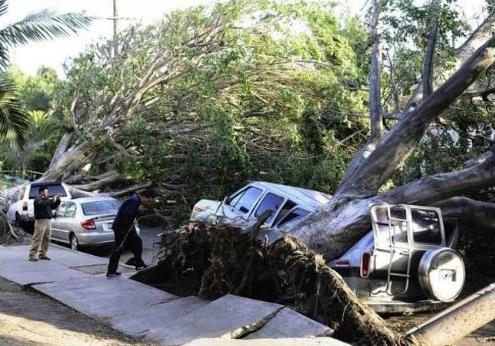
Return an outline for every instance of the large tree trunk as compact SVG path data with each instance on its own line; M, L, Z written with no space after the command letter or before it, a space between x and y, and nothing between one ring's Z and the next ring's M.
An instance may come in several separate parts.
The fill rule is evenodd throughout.
M398 204L402 203L422 205L431 205L436 203L447 217L457 217L476 224L484 225L486 229L495 223L495 205L491 203L483 203L464 198L454 197L469 191L474 191L495 185L495 155L492 154L485 160L476 165L454 172L433 175L396 188L384 194L379 194L363 198L349 196L335 195L328 204L319 211L292 225L286 231L300 239L311 248L324 255L327 260L333 259L340 255L351 246L371 229L371 223L369 215L370 205L385 202Z
M420 180L395 189L384 195L378 195L379 189L405 161L420 142L431 122L471 85L480 73L490 67L495 60L494 40L492 39L480 48L441 86L422 103L418 108L402 117L395 127L385 135L380 144L372 151L361 150L357 155L362 155L365 151L367 156L355 161L359 163L349 166L344 179L330 202L319 211L302 220L291 225L287 231L304 241L309 247L321 253L329 260L341 254L351 246L370 229L369 209L372 204L384 201L395 203L433 203L470 190L475 190L495 183L495 166L493 153L488 153L482 162L458 172L440 174Z
M90 160L95 154L95 151L97 147L97 143L90 141L85 141L83 143L73 146L62 154L59 154L59 158L56 160L52 160L50 167L40 179L38 179L39 182L56 181L60 181L64 180L64 177L68 177L74 173L81 170ZM65 140L64 136L61 141Z

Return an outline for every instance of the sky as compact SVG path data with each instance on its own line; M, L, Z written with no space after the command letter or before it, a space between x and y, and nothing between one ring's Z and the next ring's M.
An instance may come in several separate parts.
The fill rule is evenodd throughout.
M22 19L27 15L40 10L47 9L59 12L84 12L89 15L101 18L94 21L88 31L83 31L76 36L43 42L31 43L11 50L11 62L27 74L35 74L39 67L44 66L54 67L62 77L63 73L63 63L67 58L76 56L88 45L98 39L111 37L113 30L112 21L106 18L113 16L113 0L11 0L7 2L9 6L8 13L0 18L0 27ZM215 0L118 0L119 16L127 19L120 21L121 28L136 22L149 23L156 21L169 11L202 4L208 4L216 2ZM472 20L475 24L480 22L479 14L484 0L458 0L459 5L464 11L468 19ZM358 14L368 0L335 0L344 8L352 13Z

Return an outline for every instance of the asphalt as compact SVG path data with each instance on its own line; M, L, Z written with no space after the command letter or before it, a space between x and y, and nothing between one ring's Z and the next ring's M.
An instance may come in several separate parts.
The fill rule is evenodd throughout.
M153 251L154 245L159 239L158 235L163 232L163 229L159 227L154 227L140 226L141 232L140 236L143 242L143 259L146 264L151 264L153 259ZM103 258L109 258L111 251L111 247L106 247L100 248L82 248L80 251L96 256ZM129 250L125 250L122 255L120 261L122 263L124 263L132 257L134 256Z

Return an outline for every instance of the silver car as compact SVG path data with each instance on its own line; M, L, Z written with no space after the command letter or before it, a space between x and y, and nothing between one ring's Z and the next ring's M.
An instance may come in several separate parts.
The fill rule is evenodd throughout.
M119 201L110 197L87 197L63 201L55 213L55 217L52 222L52 240L69 244L72 249L76 250L82 246L97 246L112 245L114 242L114 235L112 225L120 205ZM136 224L136 229L139 234L139 229Z
M225 198L223 202L203 199L196 203L191 214L190 221L199 221L216 222L234 225L243 229L248 229L265 210L272 210L273 214L266 221L265 228L271 229L268 240L272 241L281 236L278 231L282 227L313 212L330 200L331 196L321 192L291 186L259 181L255 181L237 191L230 196Z

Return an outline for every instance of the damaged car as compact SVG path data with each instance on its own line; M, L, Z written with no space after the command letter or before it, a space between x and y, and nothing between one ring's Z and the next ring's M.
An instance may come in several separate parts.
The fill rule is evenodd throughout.
M266 220L264 228L274 229L279 229L285 225L301 218L316 210L330 200L331 196L322 192L290 186L260 181L249 183L249 184L235 192L221 201L217 201L204 199L199 201L194 207L190 219L192 221L219 222L239 227L245 230L256 221L258 217L268 210L272 210L271 216Z
M466 274L462 257L456 250L459 238L459 227L456 220L444 220L440 208L410 205L396 205L381 203L370 207L370 216L372 229L341 256L329 262L329 266L340 274L352 290L366 303L378 312L385 313L397 313L427 311L443 308L446 304L455 300L460 294L464 286ZM309 215L331 200L331 196L322 192L266 182L252 182L221 201L201 200L195 205L191 215L191 221L202 221L227 224L238 227L243 231L247 231L266 210L273 210L263 226L260 235L268 243L272 243L286 234L286 225Z

